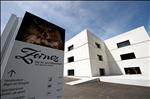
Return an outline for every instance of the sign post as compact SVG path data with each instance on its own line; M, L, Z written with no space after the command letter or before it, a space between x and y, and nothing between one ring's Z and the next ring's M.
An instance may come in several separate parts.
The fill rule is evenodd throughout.
M12 50L6 65L4 71L1 81L1 99L62 99L63 74L63 68L64 52L64 48L65 30L60 27L57 26L38 17L27 12L26 13L23 19L15 40Z

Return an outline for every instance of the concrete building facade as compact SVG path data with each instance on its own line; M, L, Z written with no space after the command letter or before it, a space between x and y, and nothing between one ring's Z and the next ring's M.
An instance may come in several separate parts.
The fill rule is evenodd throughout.
M85 30L75 36L71 39L66 42L65 45L64 74L64 76L68 76L93 77L103 76L124 75L140 75L141 78L145 79L149 79L150 75L150 53L149 49L150 45L150 39L148 34L143 26L138 28L137 28L119 35L111 38L104 41L95 36L94 34L87 30Z

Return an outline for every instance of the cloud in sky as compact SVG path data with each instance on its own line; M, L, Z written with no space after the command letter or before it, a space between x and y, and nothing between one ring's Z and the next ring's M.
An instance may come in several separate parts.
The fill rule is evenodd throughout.
M150 32L150 21L150 6L149 8L150 2L148 1L132 1L134 2L128 1L121 2L117 1L66 1L16 1L2 1L1 4L1 30L3 30L11 14L13 13L20 17L23 17L25 11L28 11L45 19L64 28L66 31L66 40L70 39L72 37L86 28L93 32L99 37L103 39L106 39L119 34L144 25L149 34Z

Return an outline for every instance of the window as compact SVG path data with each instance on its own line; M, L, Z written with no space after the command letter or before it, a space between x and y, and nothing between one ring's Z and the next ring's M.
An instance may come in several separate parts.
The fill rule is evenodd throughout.
M124 41L119 43L117 43L118 48L124 47L130 45L130 44L129 40Z
M75 47L72 45L68 47L68 51L70 51Z
M103 61L103 57L100 55L96 55L98 56L98 60L101 61Z
M74 76L74 69L70 69L69 71L68 69L68 76Z
M141 71L139 67L132 67L128 68L124 68L126 74L141 74Z
M136 58L134 53L126 53L128 54L124 54L120 55L122 61L123 60L132 59Z
M100 43L99 45L96 41L95 44L97 47L97 48L101 49Z
M105 70L103 68L99 68L100 76L104 76L105 74Z
M73 56L68 58L68 63L73 62L74 62L74 57Z

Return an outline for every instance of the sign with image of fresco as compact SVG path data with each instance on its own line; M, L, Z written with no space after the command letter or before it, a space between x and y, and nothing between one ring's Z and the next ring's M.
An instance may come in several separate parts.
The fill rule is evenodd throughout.
M11 53L4 71L4 73L1 80L1 99L62 99L63 74L63 70L64 50L65 30L60 27L55 25L40 18L27 12L26 12L21 24L12 49Z

